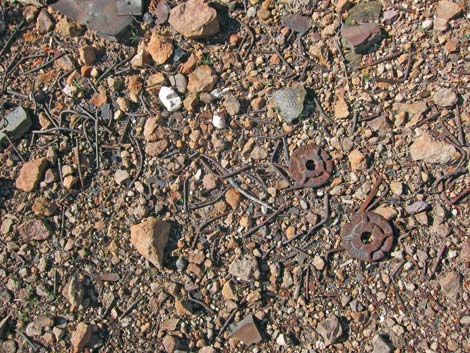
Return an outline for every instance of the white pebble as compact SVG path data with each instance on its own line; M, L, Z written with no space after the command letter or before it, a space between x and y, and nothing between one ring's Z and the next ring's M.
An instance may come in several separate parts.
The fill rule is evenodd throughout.
M173 112L179 110L182 106L182 100L172 88L164 86L162 86L159 93L159 98L160 100L168 111Z
M212 121L213 126L219 129L221 129L225 128L226 124L225 122L225 118L217 115L214 115Z
M432 19L428 19L424 21L423 21L421 25L421 27L423 30L427 30L432 28L433 24L433 20Z

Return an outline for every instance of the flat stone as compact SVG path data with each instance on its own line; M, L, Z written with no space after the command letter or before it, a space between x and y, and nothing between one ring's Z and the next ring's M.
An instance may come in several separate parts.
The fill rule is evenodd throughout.
M219 33L219 18L216 10L208 5L204 0L189 0L175 7L170 11L169 20L170 25L178 32L188 39L199 39Z
M155 32L153 32L147 48L148 53L150 54L154 61L157 65L161 65L165 63L170 59L173 54L173 42L170 38L160 35Z
M361 169L366 166L365 165L365 155L361 152L358 150L352 150L349 155L349 161L352 172L353 171L360 169Z
M36 28L39 34L45 34L51 31L54 27L54 22L48 12L47 9L43 8L39 13L38 18L37 16Z
M152 57L145 46L142 44L138 46L138 47L136 55L133 57L130 63L133 68L143 68L151 65L152 63ZM161 75L163 76L163 74L159 73L155 73Z
M231 333L232 336L238 338L242 342L247 345L249 345L260 342L262 338L254 319L253 315L249 315L243 319L233 326Z
M411 215L419 213L424 211L428 209L429 207L429 206L426 202L422 201L417 201L412 204L405 207L405 211L409 214Z
M457 151L454 146L448 143L442 142L437 140L433 138L430 134L425 133L414 140L413 144L410 147L410 152L411 158L415 161L421 160L428 163L442 164L446 164L455 161L459 159L460 155Z
M335 118L340 119L344 119L348 118L350 113L348 105L344 97L344 93L342 92L337 92L336 98L334 106L334 110Z
M462 13L464 7L464 3L456 3L452 1L440 1L438 4L436 11L436 17L444 19L448 21L456 17Z
M301 35L305 34L311 27L312 25L312 21L309 17L296 14L291 14L284 16L281 20L282 25L287 27L295 32L299 33Z
M448 299L452 301L456 301L462 290L462 275L455 271L453 271L448 273L439 280L440 285L443 293Z
M229 267L228 271L231 275L244 281L250 281L255 279L259 277L259 273L258 264L255 257L248 254L246 254L234 260L233 260Z
M182 100L174 90L170 87L162 86L160 89L159 94L159 98L162 103L168 111L172 112L177 111L182 108Z
M141 223L131 226L131 234L130 241L141 255L155 266L160 269L162 267L164 255L164 249L169 237L171 227L171 223L159 220L155 218L150 218Z
M26 110L20 106L14 110L6 115L5 120L1 121L0 128L0 146L9 143L5 135L6 133L10 139L13 140L20 138L28 131L32 124L30 116Z
M84 46L80 48L79 49L79 57L81 62L86 65L92 65L95 63L96 59L96 48L90 45L86 46Z
M73 349L74 353L82 352L86 345L90 340L92 336L92 332L91 327L87 324L80 322L76 327L71 336L71 342Z
M37 186L40 180L42 179L47 166L47 158L43 157L28 162L23 165L21 169L18 177L15 184L17 188L23 191L28 192L32 192Z
M279 113L283 120L288 123L292 123L295 119L299 118L302 113L304 109L304 102L306 94L307 93L303 85L296 85L296 86L285 88L274 92L273 97L274 108L279 110Z
M373 353L392 353L394 350L388 342L388 341L383 335L377 334L379 335L375 335L372 341L373 347Z
M450 88L440 88L434 92L432 97L435 104L442 107L453 107L458 101L458 97L454 90Z
M50 201L43 197L39 197L34 200L34 202L32 208L32 210L36 215L41 216L49 217L53 215L56 211L57 210L57 206Z
M418 116L425 113L428 109L427 105L425 101L416 101L418 102L408 103L394 103L393 105L393 109L398 112L403 112L409 114L411 117Z
M346 23L356 24L357 23L361 24L376 21L380 18L380 14L382 9L382 4L377 1L369 1L367 2L361 2L357 4L357 5L350 9L349 14L346 20Z
M254 160L262 160L266 159L268 154L266 150L262 147L259 146L255 146L250 155L250 157Z
M194 70L189 76L189 79L187 87L188 91L192 93L210 92L214 87L217 80L217 76L214 71L210 66L206 65L201 65Z
M154 7L149 9L149 10L155 17L155 24L159 25L164 23L167 22L170 12L171 8L168 4L167 0L158 0L156 6Z
M234 301L238 300L237 296L234 294L230 280L229 280L224 283L224 284L221 291L222 295L225 300L234 300Z
M129 173L125 170L119 169L115 172L114 179L116 183L116 184L121 185L127 180L129 179Z
M210 174L205 174L203 178L203 184L204 188L208 190L212 190L216 188L218 184L218 180L213 174L209 173Z
M225 199L232 209L237 209L241 199L241 196L239 192L234 188L230 188L226 193L225 195Z
M228 94L224 99L224 106L227 112L230 116L234 116L238 114L240 110L240 103L236 96L232 94Z
M343 334L343 330L338 318L334 315L320 322L317 327L317 331L323 338L325 345L329 346L337 342Z
M367 24L353 25L347 25L343 26L341 30L341 34L353 51L358 54L362 54L367 52L374 44L378 43L382 39L381 30L379 26L373 23L365 23Z
M74 274L63 288L62 295L66 298L70 305L72 310L78 309L82 303L84 298L85 290L83 285L78 276Z
M51 234L51 232L43 219L32 219L20 225L18 229L19 233L19 239L21 243L27 243L35 240L40 241L46 240Z

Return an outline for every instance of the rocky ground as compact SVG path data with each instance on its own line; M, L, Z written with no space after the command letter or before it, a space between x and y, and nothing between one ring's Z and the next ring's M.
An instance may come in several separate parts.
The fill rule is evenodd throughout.
M37 0L1 1L0 6L0 330L0 351L5 352L376 352L470 352L470 288L469 145L470 9L467 1L369 1L247 0L243 1L153 0L144 4L142 13L112 18L106 25L88 21L89 28L65 16L63 8Z

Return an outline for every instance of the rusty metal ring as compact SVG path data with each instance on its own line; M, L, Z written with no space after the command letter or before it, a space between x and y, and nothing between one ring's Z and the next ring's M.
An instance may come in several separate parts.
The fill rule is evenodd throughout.
M342 246L348 253L352 257L364 261L370 262L380 260L391 249L393 242L393 230L389 222L382 216L373 212L362 212L354 215L351 222L345 225L342 230Z
M297 148L292 154L289 164L290 173L293 179L300 184L309 187L319 187L325 185L330 177L333 169L333 162L329 154L324 150L312 143Z

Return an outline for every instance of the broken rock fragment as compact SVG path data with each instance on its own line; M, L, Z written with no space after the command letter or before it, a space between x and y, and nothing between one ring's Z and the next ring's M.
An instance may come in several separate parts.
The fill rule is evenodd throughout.
M306 94L307 93L305 89L302 85L298 85L291 87L287 88L276 91L273 95L273 99L274 107L278 110L280 115L286 122L291 123L300 116L303 111L304 107L304 102Z
M367 23L375 21L379 19L382 8L382 4L377 1L370 1L366 2L360 2L349 11L349 15L346 20L353 24L359 23L359 24L363 23Z
M169 222L159 220L155 218L150 218L140 224L136 224L131 227L131 234L130 241L141 255L159 269L162 265L164 256L164 249L169 237L169 233L171 228L171 223Z
M208 92L213 89L217 80L217 76L211 67L207 65L201 65L194 70L189 76L187 88L189 92L194 93Z
M354 25L346 25L342 27L341 32L342 37L356 54L361 54L365 53L376 43L380 42L381 38L381 30L379 26L373 23L364 23L366 24Z
M43 8L40 12L37 18L36 27L39 34L45 34L52 30L54 26L54 23L51 17L47 11L47 9Z
M451 89L449 88L441 88L437 90L436 90L433 95L433 100L436 105L443 107L451 107L458 103L458 97L456 93Z
M31 127L32 123L31 119L27 111L23 107L19 106L14 110L7 115L4 120L0 122L0 145L7 143L6 134L11 139L17 139L21 137Z
M448 273L440 279L439 284L440 282L441 289L443 293L449 300L454 301L457 299L461 292L462 288L462 278L461 274L455 271L453 271Z
M311 27L312 26L312 22L310 18L309 17L296 14L290 14L285 16L281 19L281 23L285 26L301 35L305 34Z
M40 241L47 239L51 233L44 220L40 219L33 219L24 223L19 226L19 239L21 243L27 243L35 240Z
M71 343L73 348L73 352L76 353L83 351L86 345L90 340L92 335L92 331L90 326L89 325L82 322L77 325L75 330L72 332L71 339Z
M465 2L459 3L458 3L451 1L440 1L437 6L436 15L437 17L448 21L460 15L463 10L463 3Z
M236 324L234 326L232 330L232 336L237 338L245 344L248 345L260 342L262 338L259 331L254 319L253 315L249 315Z
M338 319L335 315L329 318L322 321L318 324L317 331L323 338L326 346L331 345L335 343L339 340L343 333L342 326Z
M258 278L260 274L258 269L258 265L255 257L248 254L246 254L241 257L233 261L229 266L229 273L234 276L244 281L250 281Z
M219 30L219 18L216 10L208 5L204 0L189 0L175 7L170 11L169 22L171 26L185 37L189 39L199 39L216 34Z
M43 157L28 162L23 165L20 171L20 173L16 181L16 187L21 190L27 192L32 192L37 186L39 182L42 178L46 169L47 165L47 158Z
M159 98L162 103L168 111L173 112L178 110L181 109L182 105L182 101L181 99L175 91L170 87L162 86L159 93Z
M411 158L415 161L421 160L429 163L444 164L455 161L459 158L459 154L453 145L444 142L438 141L428 134L426 133L417 138L414 142L410 147L410 152Z
M154 61L158 65L162 65L170 59L173 54L173 43L171 39L158 34L153 32L149 43L147 49Z

